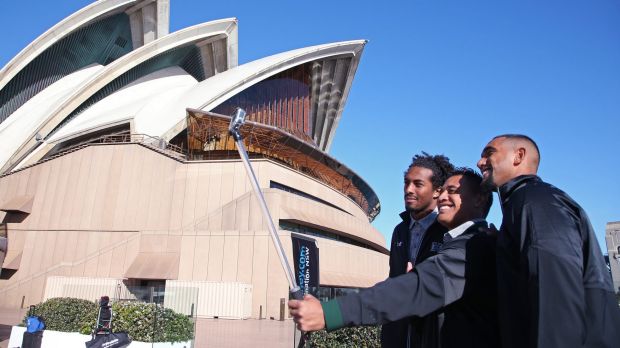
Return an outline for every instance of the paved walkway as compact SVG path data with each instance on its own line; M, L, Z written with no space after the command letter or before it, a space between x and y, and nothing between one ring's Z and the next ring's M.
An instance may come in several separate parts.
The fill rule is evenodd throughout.
M10 336L12 326L10 325L4 325L0 324L0 347L2 348L6 348L8 347L8 343Z
M281 321L273 320L258 320L254 319L242 320L208 319L198 319L196 325L196 333L195 348L202 348L268 347L279 348L294 348L294 323L290 320ZM10 334L11 326L20 322L25 314L26 310L21 310L0 308L0 348L6 348L8 344L8 338Z
M15 325L20 323L23 319L26 314L27 309L0 308L0 324L7 325Z
M283 348L290 348L294 347L293 341L295 328L292 320L279 321L273 320L258 320L254 319L242 320L206 319L198 319L196 326L196 348L204 348L264 347Z
M11 326L20 323L26 313L27 309L14 309L0 308L0 348L7 348L11 330Z

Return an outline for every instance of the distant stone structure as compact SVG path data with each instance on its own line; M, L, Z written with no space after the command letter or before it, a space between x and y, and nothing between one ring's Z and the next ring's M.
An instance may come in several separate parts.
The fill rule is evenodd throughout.
M608 251L609 259L613 281L614 288L616 292L620 292L620 221L615 222L611 222L607 223L606 228L606 233L605 237Z

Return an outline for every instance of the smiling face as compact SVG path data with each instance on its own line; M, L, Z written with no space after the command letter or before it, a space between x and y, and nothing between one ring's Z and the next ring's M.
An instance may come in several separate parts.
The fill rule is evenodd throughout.
M495 189L515 177L514 155L514 147L509 139L501 137L494 139L486 145L482 152L481 157L477 164L483 176L483 184L487 187Z
M405 174L404 181L404 195L405 209L410 212L415 219L418 219L422 218L432 211L436 206L436 201L439 194L439 189L433 189L432 181L433 171L427 168L414 166Z
M457 227L463 223L470 220L476 219L481 217L480 206L477 199L478 197L468 185L471 185L463 175L455 175L448 178L445 183L438 199L438 215L437 220L444 226L450 229Z

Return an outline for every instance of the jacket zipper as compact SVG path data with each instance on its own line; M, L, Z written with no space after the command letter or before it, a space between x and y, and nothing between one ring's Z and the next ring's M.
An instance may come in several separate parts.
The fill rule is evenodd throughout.
M411 333L411 323L408 323L407 338L407 343L406 347L409 348L410 348L411 344L410 346L411 341L410 343Z
M498 195L498 199L500 204L500 209L503 217L504 214L503 207L502 195L501 197L500 189L498 186L496 189Z

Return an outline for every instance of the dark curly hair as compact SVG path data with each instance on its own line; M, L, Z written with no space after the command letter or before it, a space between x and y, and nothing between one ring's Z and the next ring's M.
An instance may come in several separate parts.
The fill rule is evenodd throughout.
M413 155L412 162L404 173L405 177L409 171L414 167L419 167L426 168L432 171L433 175L431 179L433 188L440 188L453 170L454 170L454 166L450 163L449 158L443 155L431 155L423 151L421 154Z
M482 185L483 178L478 172L470 168L466 167L456 167L451 173L448 177L456 176L457 175L461 175L467 180L471 183L471 188L473 189L474 193L484 195L486 199L484 210L484 215L487 216L489 212L493 202L493 196L491 190Z

